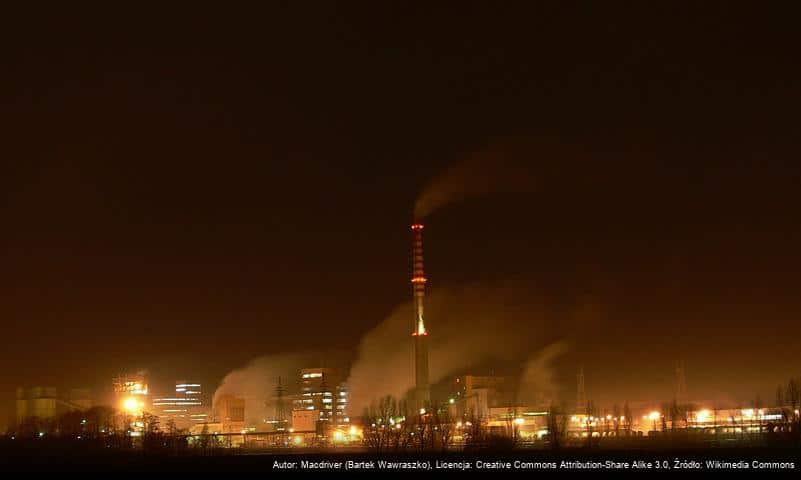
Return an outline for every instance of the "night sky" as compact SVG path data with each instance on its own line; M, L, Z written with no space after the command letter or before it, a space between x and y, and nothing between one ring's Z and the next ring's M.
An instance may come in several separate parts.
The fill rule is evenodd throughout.
M275 2L256 10L238 4L207 10L137 4L91 9L43 5L36 11L5 11L0 32L1 158L0 315L2 330L0 393L7 409L17 385L108 386L113 373L148 367L158 382L193 376L210 386L250 359L268 353L327 348L353 351L362 335L410 297L410 222L416 197L430 180L468 157L499 145L541 181L534 192L501 192L450 204L427 219L426 255L431 287L501 281L533 286L554 304L598 308L600 320L582 332L563 332L573 346L559 366L569 400L577 363L586 364L588 394L610 399L615 388L634 396L662 395L676 358L685 359L689 388L709 397L721 392L745 403L757 392L770 399L776 384L801 373L799 246L801 68L797 12L706 2L705 6L557 2L526 7L496 2L447 4ZM522 148L508 138L543 139L544 149Z

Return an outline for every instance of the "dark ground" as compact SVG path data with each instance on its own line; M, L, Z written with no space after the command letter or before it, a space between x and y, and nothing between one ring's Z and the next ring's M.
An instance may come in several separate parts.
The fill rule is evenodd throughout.
M687 470L698 472L710 472L706 461L741 462L741 471L765 474L788 473L796 476L801 462L801 448L714 448L700 449L644 447L624 450L602 449L532 450L494 451L488 450L436 453L395 453L383 454L351 452L311 453L307 450L275 454L264 453L242 454L230 450L221 455L180 454L176 455L135 452L92 452L73 449L7 448L0 453L0 471L17 472L163 473L191 472L206 473L268 472L325 474L360 472L366 474L406 473L415 475L421 473L419 469L408 470L388 469L345 469L345 462L376 462L383 460L394 462L430 462L428 472L440 475L466 471L482 474L510 473L535 474L539 472L559 473L594 473L610 469L579 467L570 469L560 468L546 469L514 468L514 462L555 462L557 468L561 462L628 462L631 467L611 469L614 473L633 472L640 475L670 471L682 474ZM342 467L326 468L303 468L302 461L315 462L342 462ZM782 462L794 465L788 468L757 469L753 462ZM510 462L512 466L504 468L478 468L477 462ZM437 468L437 462L460 462L448 468ZM635 469L632 464L639 461L646 462Z

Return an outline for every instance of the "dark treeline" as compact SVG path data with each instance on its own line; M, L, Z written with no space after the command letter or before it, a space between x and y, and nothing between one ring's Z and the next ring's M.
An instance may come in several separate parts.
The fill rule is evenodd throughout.
M71 411L62 414L53 419L43 419L36 417L26 417L5 435L6 446L13 448L66 448L89 451L106 450L180 451L188 448L189 444L186 435L174 428L172 422L163 428L158 417L146 412L135 417L106 406L96 406L84 411Z
M495 419L491 428L489 419L480 417L471 412L457 418L452 416L447 406L420 411L411 410L407 402L387 396L375 402L362 414L362 446L375 453L406 452L442 452L452 450L510 450L518 448L553 449L619 449L648 447L661 448L708 448L732 446L798 448L801 444L801 380L793 378L777 388L774 402L767 406L758 395L750 404L725 409L717 407L698 411L699 406L674 399L663 403L659 415L641 419L639 431L634 429L634 418L628 403L601 410L588 400L582 412L571 412L564 403L551 405L544 420L544 433L533 440L522 435L517 421L520 412L512 406L502 420ZM178 429L171 420L163 426L158 417L147 412L133 416L102 405L83 411L71 411L48 420L32 417L23 420L2 439L4 449L29 449L47 448L89 452L134 451L174 454L221 454L232 453L230 436L209 433L207 428L196 436Z

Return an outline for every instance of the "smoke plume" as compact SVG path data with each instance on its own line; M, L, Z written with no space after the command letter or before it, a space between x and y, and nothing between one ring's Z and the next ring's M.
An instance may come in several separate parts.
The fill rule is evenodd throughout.
M569 323L583 316L546 308L545 303L524 286L473 286L434 289L426 298L426 312L432 326L429 348L432 385L454 374L485 365L514 365L518 372L521 389L534 400L556 393L551 365L568 347L554 335L567 331ZM427 185L415 204L415 217L421 220L440 208L469 198L502 192L521 193L532 192L548 184L565 185L561 172L568 171L573 185L580 182L570 165L584 156L574 148L548 140L504 139L454 165ZM409 336L413 326L412 303L408 302L398 307L391 315L362 338L347 382L351 393L351 412L357 415L376 398L387 394L401 398L414 386L413 343ZM312 354L264 356L226 376L214 397L229 393L245 397L248 421L258 421L273 414L275 388L278 375L295 382L298 369L315 363ZM295 383L285 383L288 392L296 391ZM559 329L552 327L559 321Z
M289 402L288 395L297 391L298 371L303 368L319 366L321 353L292 353L269 355L262 356L251 361L245 366L228 373L223 379L220 385L214 393L213 405L222 394L230 394L244 398L246 419L247 424L261 424L265 418L273 418L275 411L276 390L279 375L287 397L284 401ZM330 358L327 354L323 358Z
M554 378L553 364L556 359L568 351L567 342L559 341L546 346L529 358L525 364L518 383L518 399L523 402L530 402L537 403L549 399L554 399L558 393L558 386Z
M571 182L576 182L578 172L569 166L586 155L577 148L549 139L524 139L514 138L496 141L485 149L475 152L446 170L427 184L417 199L414 211L415 219L422 220L437 210L452 204L471 198L497 193L527 193L537 191L549 183L563 183L555 177L569 172Z
M467 285L433 290L427 297L427 314L432 326L429 346L432 384L456 374L487 366L502 367L519 375L521 399L536 401L555 395L558 389L553 380L553 362L567 350L567 344L559 339L574 326L587 323L588 315L573 308L563 309L548 307L529 286L488 285ZM386 394L401 398L414 386L413 345L410 336L413 326L413 305L409 302L400 306L382 322L362 337L347 383L351 393L350 413L357 416L374 400ZM214 394L214 404L222 394L231 394L245 399L246 422L257 425L274 416L277 381L280 375L287 396L298 391L298 372L302 367L319 366L320 358L328 359L326 366L341 366L349 362L345 354L338 352L308 352L267 355L254 359L246 365L227 374Z
M560 332L569 331L571 324L584 318L555 308L547 308L535 293L524 287L473 285L469 286L434 289L427 297L427 316L432 327L429 339L431 383L436 383L451 375L488 365L515 365L517 369L526 364L521 380L525 386L549 393L554 392L551 369L553 360L566 350L565 343L551 344ZM375 399L386 394L401 398L414 386L413 343L410 339L414 318L411 302L399 307L384 321L363 337L348 382L351 392L351 411L358 414Z

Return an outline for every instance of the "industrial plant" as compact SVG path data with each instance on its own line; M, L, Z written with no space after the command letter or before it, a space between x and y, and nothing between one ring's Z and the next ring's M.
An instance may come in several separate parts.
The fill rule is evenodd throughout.
M184 448L217 448L244 451L282 451L286 449L331 449L349 451L461 450L473 446L540 449L598 446L614 448L679 440L694 446L710 446L734 442L756 444L797 441L801 423L799 383L793 379L781 386L774 405L756 404L747 408L706 404L692 399L688 392L683 362L676 362L674 395L670 401L596 406L585 391L585 366L578 367L574 403L551 397L548 392L522 392L525 387L515 375L488 371L454 375L432 386L429 375L429 332L425 315L427 276L423 256L423 223L412 223L412 331L413 355L407 367L413 372L414 384L403 397L396 398L376 392L369 407L353 412L346 372L337 367L301 366L293 378L274 377L272 391L265 391L254 405L235 392L209 395L200 383L181 379L168 392L154 393L148 371L120 374L111 381L112 405L104 413L102 429L83 418L77 427L63 428L63 418L93 417L97 420L97 409L88 389L73 389L61 396L54 387L18 388L15 427L8 434L14 439L72 435L82 438L94 429L95 435L125 437L128 448L145 448L148 436L177 438ZM249 421L251 409L265 414L258 421Z
M723 470L796 471L801 467L801 221L801 76L799 15L782 2L484 2L225 2L160 3L5 2L0 39L1 128L0 160L0 472L67 474L88 471L141 476L294 472L442 473L469 470L566 472Z

